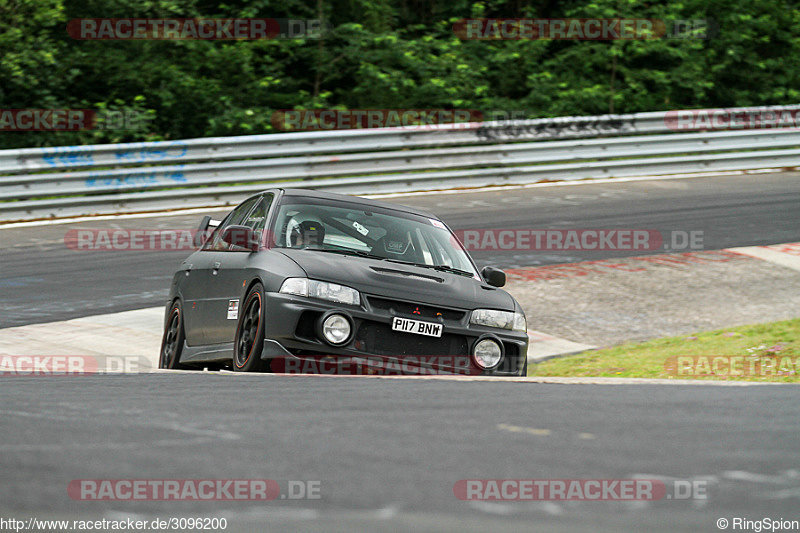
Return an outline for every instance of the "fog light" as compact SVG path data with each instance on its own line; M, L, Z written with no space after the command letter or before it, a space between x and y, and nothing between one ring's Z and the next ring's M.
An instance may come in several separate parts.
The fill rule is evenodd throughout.
M349 320L344 316L340 314L331 314L324 318L321 325L322 335L327 342L333 345L340 345L346 343L350 337L352 329Z
M490 369L496 367L500 362L502 358L502 349L500 345L496 340L489 338L484 338L476 343L473 349L473 359L477 366L482 369Z

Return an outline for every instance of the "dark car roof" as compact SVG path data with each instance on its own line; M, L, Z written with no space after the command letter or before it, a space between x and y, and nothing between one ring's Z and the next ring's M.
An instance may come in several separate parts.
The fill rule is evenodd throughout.
M355 196L326 192L308 189L281 189L286 196L297 196L337 200L342 200L361 205L379 207L414 214L431 218L439 219L439 217L427 211L398 204L391 203Z

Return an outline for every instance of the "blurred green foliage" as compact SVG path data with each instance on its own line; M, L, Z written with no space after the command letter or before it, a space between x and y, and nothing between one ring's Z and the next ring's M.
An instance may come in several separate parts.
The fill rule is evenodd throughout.
M337 108L455 108L513 112L530 117L634 112L673 109L798 103L800 94L800 9L789 0L688 0L664 2L625 0L335 0L0 0L0 109L41 108L116 110L141 113L148 118L129 131L110 129L76 132L0 133L0 148L171 139L273 132L271 113L278 109ZM322 39L281 39L245 41L88 41L71 39L66 30L68 20L80 18L259 17L327 20L331 28ZM716 33L709 38L596 41L538 40L460 40L453 30L453 22L470 17L524 17L547 18L580 17L661 19L666 21L713 19Z

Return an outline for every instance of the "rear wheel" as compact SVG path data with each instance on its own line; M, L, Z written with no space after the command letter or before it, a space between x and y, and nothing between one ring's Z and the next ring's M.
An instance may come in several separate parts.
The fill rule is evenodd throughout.
M261 354L264 342L264 320L265 298L262 285L258 282L249 291L242 307L243 312L240 316L234 343L233 370L240 372L264 372L268 366L261 359Z
M180 301L176 300L173 304L170 311L162 339L159 361L159 368L166 369L188 369L189 367L180 363L180 358L184 344L185 338L182 307Z

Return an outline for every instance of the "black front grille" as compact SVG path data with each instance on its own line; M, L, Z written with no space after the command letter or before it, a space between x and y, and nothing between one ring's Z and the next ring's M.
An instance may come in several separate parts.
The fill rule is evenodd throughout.
M466 311L461 311L414 303L387 299L370 296L368 299L370 304L373 308L390 312L394 315L398 315L407 316L411 318L422 318L437 319L440 317L446 320L459 321L463 319Z
M355 344L358 350L378 355L407 355L411 356L448 355L468 355L468 349L466 337L445 333L439 338L431 337L394 331L386 324L371 322L362 322L355 335Z

